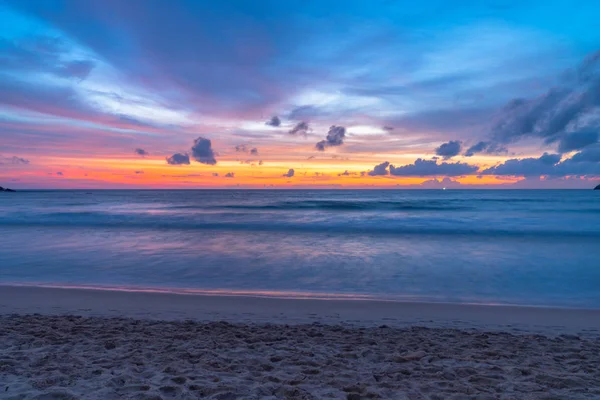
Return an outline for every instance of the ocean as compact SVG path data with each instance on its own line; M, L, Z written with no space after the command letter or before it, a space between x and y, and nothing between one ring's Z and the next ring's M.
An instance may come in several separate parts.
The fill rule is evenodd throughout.
M80 190L66 191L26 191L0 194L0 284L40 285L125 290L142 290L260 296L391 300L600 308L600 192L567 190Z

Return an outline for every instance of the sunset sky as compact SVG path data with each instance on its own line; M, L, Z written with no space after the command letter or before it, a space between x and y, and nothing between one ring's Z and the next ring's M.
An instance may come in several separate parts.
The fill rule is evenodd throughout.
M218 187L276 188L387 187L433 188L443 187L562 188L590 188L600 182L600 2L593 0L396 1L392 0L167 1L163 0L0 0L0 186L16 188L195 188Z

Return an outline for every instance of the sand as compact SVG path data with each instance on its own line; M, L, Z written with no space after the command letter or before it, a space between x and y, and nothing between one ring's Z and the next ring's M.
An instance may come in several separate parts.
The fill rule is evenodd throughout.
M600 399L600 360L599 311L439 304L301 300L218 296L187 296L183 295L12 287L0 287L0 399L197 399L322 399Z

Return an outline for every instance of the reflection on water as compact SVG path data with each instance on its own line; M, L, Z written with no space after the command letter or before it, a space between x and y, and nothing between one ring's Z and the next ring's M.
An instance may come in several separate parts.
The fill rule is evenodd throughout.
M244 191L178 192L99 191L87 196L77 192L47 192L25 193L15 202L0 201L0 282L106 286L126 288L189 289L194 293L203 292L328 298L332 295L371 298L600 307L600 265L596 259L600 241L600 197L577 191L503 192L499 191L421 192L325 192L311 191L277 192Z

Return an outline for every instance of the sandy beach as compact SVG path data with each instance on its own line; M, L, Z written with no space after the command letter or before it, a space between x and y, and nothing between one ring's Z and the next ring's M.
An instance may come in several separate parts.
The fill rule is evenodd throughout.
M0 399L129 399L208 398L219 399L499 399L600 399L600 311L521 307L361 301L275 299L234 296L197 296L170 294L0 286Z

